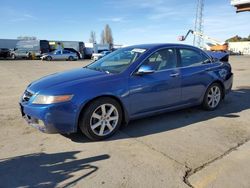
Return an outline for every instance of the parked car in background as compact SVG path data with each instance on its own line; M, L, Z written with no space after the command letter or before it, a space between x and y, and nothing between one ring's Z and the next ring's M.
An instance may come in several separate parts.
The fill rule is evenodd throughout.
M0 58L6 58L10 57L10 50L6 48L0 48Z
M46 40L21 40L17 42L16 47L11 53L11 57L12 59L21 58L25 58L29 59L42 57L41 56L41 54L46 53L48 53L50 50L49 42Z
M12 60L17 59L25 59L29 58L29 56L28 49L24 49L24 48L19 49L15 48L15 49L10 51L10 55L11 59L14 59Z
M91 57L92 60L96 61L109 54L110 53L112 52L110 51L103 51L99 53L93 53L92 55L92 59Z
M233 75L230 64L213 58L205 52L198 48L192 46L176 44L149 44L147 45L138 45L127 47L117 50L95 62L85 67L64 72L50 75L33 82L27 87L21 99L20 103L22 116L26 119L28 123L44 132L51 133L57 132L67 134L75 132L80 129L86 136L93 140L99 140L107 138L114 134L119 128L122 123L128 123L130 120L193 106L200 105L207 110L215 110L232 87L233 79Z
M50 61L53 60L70 60L68 61L78 60L78 55L75 53L68 50L64 50L66 49L62 50L56 50L52 52L48 53L42 54L41 59L44 60Z
M59 50L58 47L59 46L63 49L67 50L72 51L78 54L78 59L85 58L85 46L84 42L78 41L49 41L50 49L51 51L58 50Z
M76 50L73 48L64 48L64 50L68 50L69 51L77 54L78 55L78 59L82 59L83 58L81 53Z
M103 51L109 51L111 49L109 44L105 44L89 43L85 43L85 56L88 58L92 58L92 54L95 53L99 53Z
M240 52L235 52L231 50L228 51L229 55L242 55L242 53Z

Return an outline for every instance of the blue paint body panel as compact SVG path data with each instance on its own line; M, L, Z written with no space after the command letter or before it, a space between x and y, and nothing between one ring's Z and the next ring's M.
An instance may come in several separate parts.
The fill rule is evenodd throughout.
M159 49L166 48L189 48L208 55L200 49L191 46L174 44L151 44L149 45L137 45L133 48L144 48L148 50L143 54L124 71L118 74L110 74L85 68L81 68L50 75L33 82L26 89L34 94L28 101L20 101L23 115L41 120L43 121L47 132L73 133L77 131L78 121L80 114L82 110L88 102L98 97L105 96L110 96L118 100L121 104L124 111L126 123L130 120L163 112L201 104L205 93L210 84L216 81L221 83L226 94L231 90L233 79L233 75L231 72L231 67L229 63L223 63L219 61L194 66L184 67L178 67L155 72L151 74L140 76L133 74L146 58ZM68 102L45 105L31 104L38 94L47 95L73 95L73 98ZM172 77L176 74L179 76Z

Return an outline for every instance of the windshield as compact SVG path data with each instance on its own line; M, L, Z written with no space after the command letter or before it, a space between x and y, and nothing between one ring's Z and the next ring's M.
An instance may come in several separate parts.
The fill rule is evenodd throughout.
M124 48L117 50L105 56L101 59L91 64L86 67L87 68L99 71L101 71L109 73L120 73L127 69L129 66L131 64L137 60L146 50L147 49L131 48Z

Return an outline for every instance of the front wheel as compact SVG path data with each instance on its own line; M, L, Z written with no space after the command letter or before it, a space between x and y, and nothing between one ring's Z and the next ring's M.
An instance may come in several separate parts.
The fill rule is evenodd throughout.
M46 59L47 61L51 61L52 59L52 57L51 56L47 56Z
M209 110L215 110L219 105L222 99L222 89L220 85L221 84L215 83L213 84L208 88L204 97L203 104L204 109Z
M121 124L122 120L122 110L119 103L115 100L114 99L105 97L106 98L101 98L94 101L89 105L88 106L81 115L79 123L79 126L81 130L86 136L92 140L102 140L107 138L113 135L119 128Z

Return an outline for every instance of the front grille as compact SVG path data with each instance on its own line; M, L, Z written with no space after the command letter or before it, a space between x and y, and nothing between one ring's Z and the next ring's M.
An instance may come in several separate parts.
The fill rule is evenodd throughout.
M31 93L31 92L26 90L23 95L22 100L24 102L28 102L33 95L33 93Z

